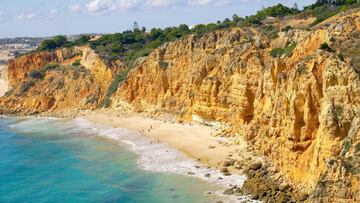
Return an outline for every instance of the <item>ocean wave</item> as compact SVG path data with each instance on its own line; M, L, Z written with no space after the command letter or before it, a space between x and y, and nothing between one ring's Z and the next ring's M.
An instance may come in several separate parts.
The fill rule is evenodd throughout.
M83 118L75 118L74 123L85 131L93 133L103 137L119 141L123 144L128 145L139 157L137 163L144 170L156 172L162 172L195 177L207 182L214 183L224 188L233 185L241 187L246 179L246 177L242 175L237 175L225 176L219 171L203 165L187 157L176 149L172 148L165 144L154 141L138 133L133 132L123 128L115 128L108 126L96 124ZM225 196L232 199L228 202L237 202L240 200L245 200L249 201L249 197L245 196L241 197L233 197ZM217 191L216 195L224 196L221 191Z

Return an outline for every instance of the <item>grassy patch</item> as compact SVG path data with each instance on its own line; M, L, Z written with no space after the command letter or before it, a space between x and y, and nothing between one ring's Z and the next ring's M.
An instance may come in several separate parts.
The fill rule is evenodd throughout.
M273 57L279 57L285 55L283 56L289 57L293 54L292 53L296 46L296 43L292 43L290 44L284 48L275 48L270 51L270 55Z
M355 1L356 0L348 0L346 1L338 1L337 0L335 4L330 4L323 1L317 1L316 3L309 6L305 7L303 12L307 14L313 15L317 19L310 25L312 26L316 25L333 16L341 12L348 10L352 8L356 8L360 6L360 3Z
M319 49L324 50L328 52L334 52L329 46L327 43L322 43L319 48Z
M80 60L77 60L73 62L72 65L73 66L80 66L81 65Z
M21 84L19 91L17 95L18 96L23 96L29 89L35 85L35 82L31 80L29 81L27 81Z
M343 146L342 155L344 155L350 150L351 144L350 140L346 139L345 139L343 143Z
M355 146L355 153L360 152L360 142L358 142Z
M102 105L105 109L106 108L110 107L111 103L110 97L117 91L119 86L126 78L129 70L126 70L116 76L109 87L106 95L102 103Z
M47 71L52 70L59 67L59 65L57 64L52 63L45 65L45 66L38 70L33 70L30 72L28 76L29 76L33 79L42 79L44 78Z

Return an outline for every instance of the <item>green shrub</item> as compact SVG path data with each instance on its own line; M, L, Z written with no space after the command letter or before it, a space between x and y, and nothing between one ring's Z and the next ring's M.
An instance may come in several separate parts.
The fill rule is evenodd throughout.
M343 146L342 155L344 155L350 150L351 144L350 140L346 139L345 139L343 143Z
M286 57L290 57L291 56L293 51L296 47L296 43L293 43L284 48L284 54Z
M344 61L344 57L342 53L339 53L338 56L341 61Z
M27 81L21 84L19 91L17 95L17 96L21 96L25 94L23 93L26 93L29 89L35 85L35 82L30 80L31 81Z
M59 64L54 63L50 63L46 65L41 69L41 72L47 72L47 71L55 69L59 67Z
M83 45L88 43L90 39L90 36L88 35L82 35L77 39L75 40L73 44L78 46Z
M296 46L296 43L292 43L290 44L284 48L275 48L270 51L270 55L273 57L279 57L285 55L283 56L289 57L293 54L292 53Z
M111 105L111 101L109 97L105 97L104 102L103 100L102 106L105 108L109 108Z
M50 64L45 65L45 66L38 70L32 70L29 74L30 77L34 79L42 79L44 78L47 71L54 69L60 66L57 64L50 63Z
M107 94L104 99L102 103L102 107L106 108L110 107L111 103L110 97L116 92L119 86L126 78L129 70L126 70L116 76L112 82L108 89Z
M73 62L72 65L73 66L80 66L81 65L80 60L77 60Z
M58 35L51 39L47 39L42 41L38 48L38 50L42 51L45 50L51 50L68 45L69 45L69 43L66 37L61 35Z
M107 94L108 97L111 97L117 90L119 85L126 79L128 73L127 69L126 71L124 71L116 76L109 87Z
M276 32L271 32L270 34L270 38L273 39L275 39L279 37L278 33Z
M280 30L283 32L287 32L291 30L292 28L293 30L293 27L288 25L288 26L285 27Z
M270 55L273 57L281 57L279 56L283 55L283 49L281 48L275 48L270 51Z
M161 68L165 69L169 67L169 63L164 61L160 61L159 66Z
M44 75L38 70L32 70L29 74L30 77L34 79L43 79Z
M355 149L355 153L360 152L360 142L358 142L357 144L356 142Z
M329 46L327 43L322 43L319 48L319 49L324 50L330 52L334 52Z

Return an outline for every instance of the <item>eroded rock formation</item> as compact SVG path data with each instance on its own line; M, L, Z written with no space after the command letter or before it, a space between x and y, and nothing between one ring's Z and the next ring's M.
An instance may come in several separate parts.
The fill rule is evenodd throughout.
M32 114L43 113L54 114L58 112L61 114L71 115L80 109L94 109L100 106L114 77L126 68L125 64L118 61L112 62L107 62L100 58L94 51L87 47L80 47L82 48L61 49L51 52L41 52L25 55L9 61L8 68L8 79L11 89L0 101L2 109L5 113L20 114ZM44 66L55 63L57 67L44 71ZM75 66L71 65L76 61L80 61L80 65ZM31 75L34 71L38 71L33 76ZM45 74L40 77L39 74Z
M310 193L314 191L313 200L324 198L329 201L360 201L359 180L359 162L358 155L360 151L359 136L360 78L356 65L349 56L344 58L334 51L344 48L341 43L344 39L358 42L360 38L360 11L337 18L327 25L312 31L292 30L286 33L281 33L277 39L272 39L251 28L217 31L200 37L193 35L172 43L166 44L155 51L141 64L131 72L126 80L113 98L113 108L130 108L134 110L156 113L169 112L175 114L179 120L191 120L214 125L223 126L231 130L232 134L246 138L253 148L271 159L291 181ZM295 42L296 46L290 55L273 58L268 54L275 48L285 47ZM319 49L325 43L334 49Z

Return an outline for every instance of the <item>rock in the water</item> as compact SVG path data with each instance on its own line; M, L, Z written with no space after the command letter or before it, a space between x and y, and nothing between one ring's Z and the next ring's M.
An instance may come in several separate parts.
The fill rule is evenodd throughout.
M242 192L241 187L240 189L239 187L235 189L234 194L234 195L238 196L242 196L243 194L243 190Z
M232 174L228 172L223 174L225 176L231 176Z
M210 178L212 176L210 174L206 174L205 177Z
M234 165L235 161L233 160L226 160L228 161L224 161L223 165L224 167L228 167Z
M228 195L233 195L234 194L234 190L231 188L227 189L223 192L223 194Z
M219 171L223 173L228 172L228 169L227 168L223 168Z
M227 168L223 168L219 171L223 173L223 175L228 176L230 176L231 175Z

